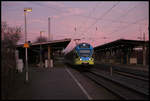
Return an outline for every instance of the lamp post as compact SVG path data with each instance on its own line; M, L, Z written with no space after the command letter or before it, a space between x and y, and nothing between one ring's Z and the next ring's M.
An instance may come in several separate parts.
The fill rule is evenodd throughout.
M41 43L42 43L41 39L42 37L42 33L45 31L40 31L40 63L40 67L42 67L42 51L41 53L42 48L42 44Z
M26 16L27 12L31 12L32 10L32 8L24 8L24 12L25 20L25 42L27 45L27 27L26 24L27 26L26 21ZM25 79L27 83L28 81L28 58L27 53L28 55L27 51L28 53L27 48L26 46L25 49L25 59L26 73L26 79Z

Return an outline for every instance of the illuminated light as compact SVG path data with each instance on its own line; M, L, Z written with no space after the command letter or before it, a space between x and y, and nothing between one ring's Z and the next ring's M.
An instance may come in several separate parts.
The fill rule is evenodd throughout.
M46 31L40 31L40 34L42 34Z
M25 48L29 48L29 44L27 43L25 43L24 46Z
M24 11L31 12L32 10L32 8L25 8Z
M81 57L80 60L82 60Z

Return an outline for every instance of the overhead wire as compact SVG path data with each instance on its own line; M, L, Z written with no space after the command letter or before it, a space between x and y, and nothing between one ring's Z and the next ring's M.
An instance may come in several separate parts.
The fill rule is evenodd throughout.
M123 21L116 21L112 19L100 19L100 21L103 21L115 23L128 23L131 24L129 22ZM97 20L99 18L95 17L82 16L83 17L87 17L91 19ZM82 15L78 15L80 16Z
M135 6L128 9L126 13L124 13L120 16L118 17L116 21L120 18L127 16L132 10L136 8L139 4L135 5Z
M92 26L94 26L98 21L103 20L102 18L107 15L114 7L117 6L118 3L114 5L105 13L102 16L100 16L100 18L95 18L96 19L94 23L92 23L92 25L88 27L87 30L84 31L84 33L89 30ZM132 9L136 8L136 6L133 7L133 8L128 9L127 13L129 13ZM126 15L126 13L123 14L122 16L118 17L121 18L124 17ZM96 6L91 10L94 11L96 9ZM43 5L37 3L37 5L39 5L39 6L43 6ZM90 15L92 14L92 12L91 13L89 13L89 15L87 17L90 17ZM54 9L58 11L60 11L60 10L53 8ZM136 24L136 23L129 23L129 24ZM52 8L52 7L48 7L48 8ZM112 33L115 31L111 32ZM115 21L112 21L115 22ZM121 22L124 23L124 22ZM97 5L98 5L98 4ZM88 20L87 20L88 21ZM106 20L107 21L107 20ZM117 22L117 21L116 21ZM127 26L128 27L128 26ZM120 29L119 29L120 30ZM116 30L115 30L116 31Z
M118 29L108 34L109 36L111 33L111 36L114 32L115 34L116 35L115 31L116 32L123 31L123 32L129 27L134 26L132 25L137 25L137 23L144 20L145 19L147 18L143 18L141 19L136 21L132 23L131 24L124 27L123 30ZM99 37L95 38L97 39L98 38L99 40ZM109 37L111 37L110 35ZM125 29L125 30L124 31L124 29Z
M100 3L97 3L92 9L89 13L87 17L90 17L93 12L94 12L96 8ZM80 27L76 26L75 27L74 29L76 33L74 34L78 36L76 30L78 30L78 32L83 28L82 25L78 26ZM87 24L88 20L89 19L85 20L87 19L83 20L83 21L84 22L80 23L85 25L86 22ZM82 15L78 15L76 16L80 16Z
M91 13L90 11L87 17L89 17L87 18L91 17L91 15L96 9L96 7L101 3L97 3L93 8L91 11ZM85 22L81 23L85 25L86 22L87 24L88 20L89 19L83 21ZM81 29L83 27L81 26L80 25L78 29Z
M80 34L83 34L88 31L89 31L89 29L95 25L97 22L98 24L99 19L100 20L110 12L113 8L117 6L120 2L118 2L115 4L109 9L101 16L93 23Z
M34 4L44 7L46 7L52 9L53 9L60 12L61 11L63 11L61 9L57 9L52 7L41 4L34 2Z
M136 20L136 21L129 25L124 26L123 29L123 30L133 25L137 24L139 22L144 20L145 19L147 18L145 17L139 20ZM112 32L107 34L110 35L117 32L122 31L122 30L118 29L117 29Z
M138 4L133 7L128 9L126 13L124 13L120 16L117 18L117 20L105 19L101 19L99 20L106 21L110 21L114 23L126 23L131 24L131 23L123 21L118 21L119 17L120 18L124 17L128 15L128 13L131 13L129 12L136 8L139 4ZM89 16L79 15L77 16L87 17L93 19L98 20L99 18Z
M128 11L119 17L119 18L127 16L129 12L136 8L139 4L137 4L137 5L133 7L128 9ZM121 21L117 23L122 23L132 24L136 24L137 21L133 23L123 22L122 22ZM111 22L115 22L117 21L113 21ZM113 30L112 34L114 32ZM127 26L126 29L128 26L127 24ZM97 19L96 17L95 19ZM118 18L117 17L117 19L118 19ZM144 17L144 19L145 19L145 18ZM143 20L143 19L142 18L142 20ZM107 21L107 20L106 19L106 21ZM116 31L116 30L115 29L115 31ZM117 31L118 31L118 30L117 29Z
M142 19L136 21L132 23L127 23L128 25L126 25L123 29L123 30L127 28L132 25L138 24L136 23L139 21L141 21L145 19L146 18L142 18ZM124 17L131 11L136 8L139 4L138 4L133 7L129 9L128 9L127 13L126 13L119 17L119 18ZM110 33L108 34L111 34L120 30L118 27L117 29L113 31ZM129 24L130 24L131 25L129 25ZM122 30L121 29L121 31L122 31Z
M88 30L92 27L100 20L102 20L102 18L108 14L111 10L119 4L119 2L115 4L103 14L103 15L96 19L96 20L92 25L88 27L89 28L85 30L83 34L84 35L86 31L87 30ZM97 26L96 29L97 31ZM90 39L89 37L88 39ZM105 38L106 38L106 37L105 36Z
M122 22L120 21L125 19L122 19L126 16L134 9L140 4L138 4L136 5L135 6L128 9L126 13L124 13L120 16L118 17L116 21L121 18L122 18L119 22L120 22L120 24L118 28L116 29L120 29L121 25ZM134 23L126 23L129 24L136 24Z

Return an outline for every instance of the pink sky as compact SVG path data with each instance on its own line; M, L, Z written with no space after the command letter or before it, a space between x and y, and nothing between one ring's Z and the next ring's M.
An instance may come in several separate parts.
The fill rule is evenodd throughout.
M85 39L81 41L85 41L95 46L99 45L116 40L121 38L135 40L140 40L136 38L143 35L141 34L145 32L146 38L146 40L149 40L148 36L149 30L148 32L149 12L149 5L147 1L119 1L121 2L115 1L111 1L107 2L101 1L93 1L87 2L89 1L83 2L63 1L55 2L32 1L20 1L22 2L16 1L2 1L2 11L1 13L2 17L2 21L6 21L10 26L20 26L23 28L22 37L19 43L24 43L24 16L23 9L27 7L31 7L32 8L32 12L30 12L27 16L27 28L28 40L35 41L38 36L40 35L40 31L44 31L46 32L42 35L48 38L48 17L51 17L51 33L53 37L53 40L61 39L66 38L72 38L72 39L85 37ZM76 27L76 32L75 32L74 28ZM105 36L108 39L104 39Z

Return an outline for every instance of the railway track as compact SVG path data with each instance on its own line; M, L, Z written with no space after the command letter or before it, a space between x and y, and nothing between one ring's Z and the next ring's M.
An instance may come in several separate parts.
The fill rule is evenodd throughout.
M95 66L94 67L94 68L107 71L110 71L111 66L112 67L112 71L121 75L127 76L132 78L133 77L134 78L143 80L148 81L149 79L149 72L148 71L140 70L141 69L137 70L132 68L128 68L120 66L107 64L108 65L103 64L99 64Z
M149 82L149 79L148 72L141 71L137 70L128 69L124 68L118 68L120 67L116 68L118 67L112 67L111 69L111 66L108 67L107 66L105 70L103 66L103 68L101 67L97 68L99 67L93 67L96 69L101 71L102 70L107 72L111 72L113 73L111 74L116 74L131 78L134 78L135 79L144 81ZM110 70L112 69L112 71Z
M85 70L88 72L84 72L84 75L93 81L97 84L102 86L106 88L108 90L116 95L122 99L129 100L147 100L149 95L149 93L142 92L139 90L124 84L124 83L118 81L113 78L110 78L109 75L105 75L102 73L96 72L98 71L90 70Z
M149 80L149 73L145 71L137 70L130 69L122 68L115 68L114 66L114 71L119 73L122 74L127 74L131 76L129 77L135 77L135 78L147 81Z
M141 80L145 81L149 81L149 79L141 76L130 73L123 72L117 71L113 71L113 73L118 73L116 74L122 75L127 77Z

